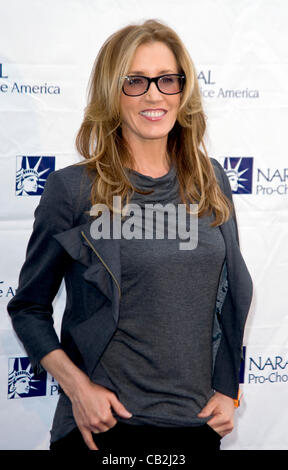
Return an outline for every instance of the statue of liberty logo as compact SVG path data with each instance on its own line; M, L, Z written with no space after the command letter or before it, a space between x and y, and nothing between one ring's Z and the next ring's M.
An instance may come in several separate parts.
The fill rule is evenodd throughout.
M225 171L230 183L231 189L233 193L251 193L252 189L252 171L253 159L250 157L226 157L224 167Z
M47 172L53 171L55 166L55 157L32 157L22 156L17 158L18 168L16 172L16 196L40 195L43 190L48 175ZM47 167L41 171L39 167L43 165ZM35 159L37 161L34 163Z
M43 381L39 374L38 379L34 378L35 374L33 373L31 365L28 358L9 358L9 364L8 387L8 399L16 399L31 396L37 396L45 394L46 390L46 372L44 373L45 377Z

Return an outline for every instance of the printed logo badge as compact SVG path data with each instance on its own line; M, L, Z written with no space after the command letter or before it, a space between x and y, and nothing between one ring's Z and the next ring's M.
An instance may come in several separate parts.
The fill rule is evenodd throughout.
M225 171L230 183L231 187L232 193L243 194L251 194L252 192L253 161L253 157L226 157L224 160L224 167Z
M44 370L38 374L34 374L28 357L14 357L8 359L8 399L16 399L30 397L50 397L59 395L59 385L51 375Z
M16 181L16 196L38 196L42 194L45 184L47 178L50 172L55 171L55 156L17 156L17 160Z
M19 357L17 358L9 358L8 363L9 370L8 381L8 398L12 399L28 397L42 396L46 394L46 389L47 373L45 370L36 376L32 371L32 367L27 357Z

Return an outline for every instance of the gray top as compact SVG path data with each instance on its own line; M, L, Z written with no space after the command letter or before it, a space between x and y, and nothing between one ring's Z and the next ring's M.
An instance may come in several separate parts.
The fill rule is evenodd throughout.
M113 412L118 420L133 424L149 424L163 426L195 426L209 419L200 419L196 416L214 393L211 386L212 376L212 327L216 296L220 273L225 257L225 244L219 227L210 227L213 216L202 217L198 219L198 246L192 250L180 250L178 233L175 239L168 239L167 234L167 214L164 210L165 231L163 239L156 239L155 223L153 233L154 239L127 239L123 237L120 242L121 252L121 294L119 320L116 331L93 374L93 381L113 390L124 405L134 415L129 419L120 418ZM142 207L141 216L135 212L134 223L141 230L144 226L144 203L180 204L179 191L176 168L172 166L166 175L156 178L144 175L132 170L128 172L132 181L139 189L148 190L155 189L151 195L134 194L131 201ZM62 393L58 405L61 409L61 422L54 420L51 436L52 441L59 439L76 426L69 399ZM188 225L179 218L176 210L177 223Z

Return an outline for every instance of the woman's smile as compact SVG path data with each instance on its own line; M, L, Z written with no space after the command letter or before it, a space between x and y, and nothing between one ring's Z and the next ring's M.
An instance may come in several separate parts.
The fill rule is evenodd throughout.
M141 110L139 114L149 121L158 121L163 119L167 112L167 110L163 109L146 109L142 111Z

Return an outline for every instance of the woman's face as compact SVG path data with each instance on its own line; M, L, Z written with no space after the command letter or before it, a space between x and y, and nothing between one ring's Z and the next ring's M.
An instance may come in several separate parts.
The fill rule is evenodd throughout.
M155 83L151 83L148 92L142 95L133 97L127 96L122 92L120 101L122 122L122 129L123 135L129 143L135 139L143 143L148 141L159 139L167 142L167 138L168 134L174 126L180 104L180 98L181 94L169 95L165 95L158 90ZM128 73L126 75L143 75L149 77L153 77L170 73L179 73L175 56L165 43L158 41L141 45L137 48Z
M28 394L30 390L29 379L28 380L27 376L16 381L15 386L16 393L21 394Z

